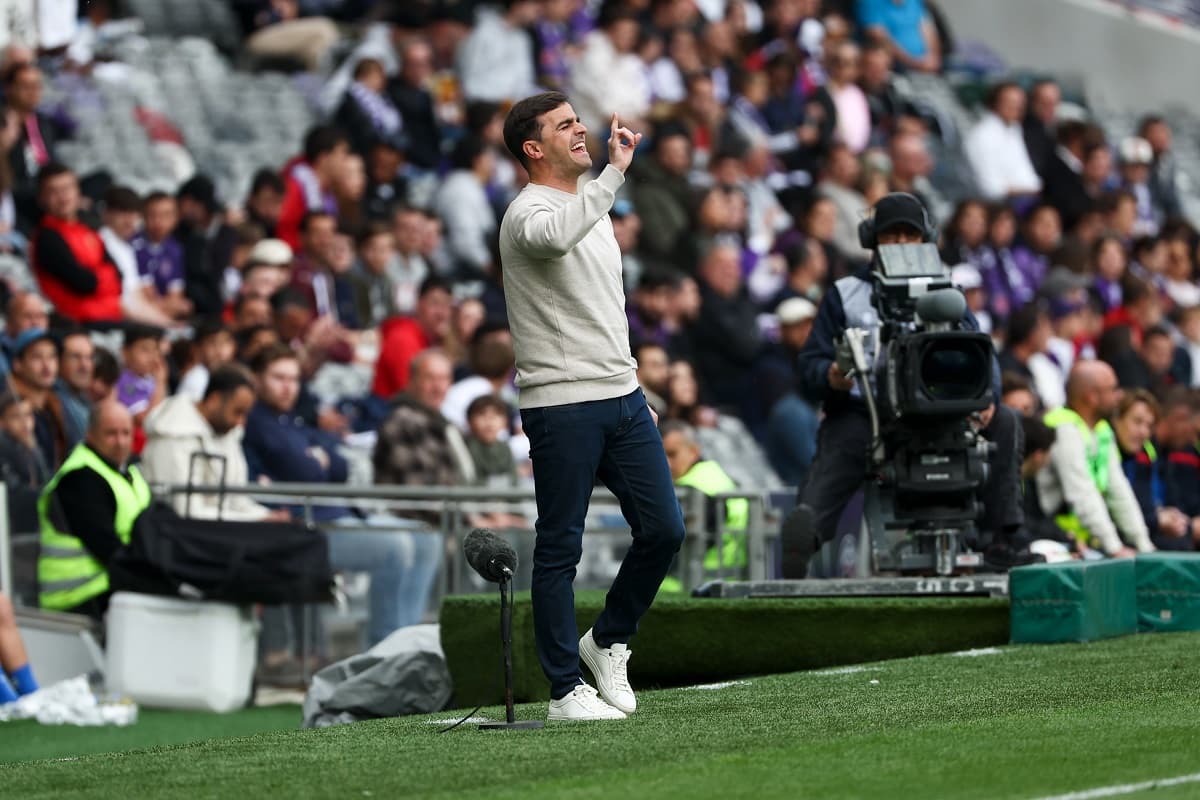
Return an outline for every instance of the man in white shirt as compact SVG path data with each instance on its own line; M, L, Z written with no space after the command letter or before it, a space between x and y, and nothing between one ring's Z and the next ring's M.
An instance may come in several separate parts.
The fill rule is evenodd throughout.
M475 28L458 49L459 54L457 67L464 95L467 100L481 100L499 102L521 98L535 87L533 43L527 28L537 20L540 10L540 4L531 0L505 0L503 14L487 7L480 11Z
M992 87L987 99L988 110L966 137L965 150L981 194L988 199L997 200L1013 196L1037 194L1041 188L1041 182L1031 162L1025 142L1022 124L1026 102L1024 90L1016 83L1006 82Z

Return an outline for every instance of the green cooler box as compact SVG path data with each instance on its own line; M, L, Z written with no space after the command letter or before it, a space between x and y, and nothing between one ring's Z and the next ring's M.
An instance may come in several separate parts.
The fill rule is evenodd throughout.
M1139 631L1152 632L1200 631L1200 553L1157 552L1137 556L1136 561L1136 590Z
M1015 643L1085 642L1136 633L1139 620L1135 593L1136 569L1133 558L1100 561L1075 561L1052 564L1038 564L1013 569L1009 574L1011 640Z

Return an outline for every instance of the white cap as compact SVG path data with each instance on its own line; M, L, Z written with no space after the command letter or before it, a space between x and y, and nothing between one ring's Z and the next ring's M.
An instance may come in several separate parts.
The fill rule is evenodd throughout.
M1150 165L1153 161L1153 148L1146 139L1132 135L1122 140L1119 150L1119 159L1122 164Z
M952 268L951 273L951 277L952 283L964 292L970 290L979 289L983 287L982 277L978 269L972 265L967 263L960 263Z
M817 313L817 306L807 299L802 297L793 297L781 302L776 310L776 315L781 325L789 325L796 324L813 319Z
M276 266L286 266L292 263L293 257L293 251L287 243L279 239L269 238L258 241L253 247L248 258L248 263L255 263Z

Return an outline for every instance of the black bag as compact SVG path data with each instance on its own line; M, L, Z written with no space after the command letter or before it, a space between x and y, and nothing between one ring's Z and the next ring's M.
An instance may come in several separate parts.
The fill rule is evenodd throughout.
M154 502L134 522L129 545L118 550L109 565L111 589L242 604L271 604L331 602L334 583L325 534L314 528L291 522L233 522L183 518L166 503Z

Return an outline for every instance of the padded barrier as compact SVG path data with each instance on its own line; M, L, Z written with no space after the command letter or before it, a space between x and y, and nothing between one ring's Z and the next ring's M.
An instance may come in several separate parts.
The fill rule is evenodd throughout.
M1080 561L1024 566L1010 572L1011 642L1018 643L1086 642L1135 633L1137 629L1137 607L1135 590L1136 570L1134 558L1100 561Z
M1139 632L1200 631L1200 553L1178 553L1158 552L1137 556L1136 561L1136 594Z

